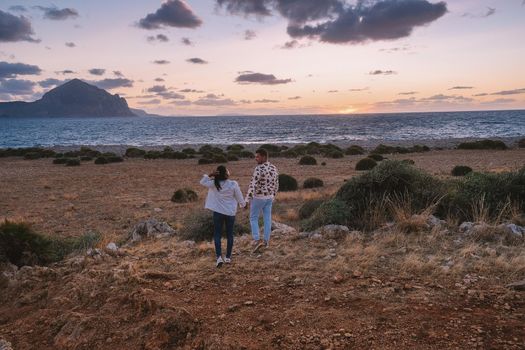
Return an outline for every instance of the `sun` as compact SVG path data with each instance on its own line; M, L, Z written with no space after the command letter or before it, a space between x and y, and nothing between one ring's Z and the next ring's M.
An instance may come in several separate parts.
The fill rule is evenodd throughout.
M348 114L355 113L357 110L358 109L352 106L347 106L347 107L338 111L339 114Z

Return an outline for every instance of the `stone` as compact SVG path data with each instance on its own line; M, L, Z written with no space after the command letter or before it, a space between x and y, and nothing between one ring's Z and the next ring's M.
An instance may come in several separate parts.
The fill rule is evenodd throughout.
M132 243L140 241L145 238L158 238L162 237L171 236L175 234L175 230L168 225L167 223L158 221L154 218L150 218L150 219L140 222L134 227L130 233L128 240Z
M107 244L106 249L113 252L116 252L118 249L117 245L113 242L111 242Z
M523 281L520 281L508 284L506 287L509 288L520 291L525 291L525 280L521 280Z
M13 350L11 343L5 340L0 338L0 350Z
M325 238L332 239L336 239L343 238L350 233L350 231L348 227L341 225L327 225L322 227L317 231Z
M525 234L525 227L519 226L515 224L511 223L507 223L509 224L502 224L497 227L500 229L506 234L515 239L522 239Z
M465 233L471 229L474 225L474 223L470 222L463 222L459 227L459 231L463 233Z
M154 208L154 211L158 213L163 211L162 210L161 208L160 208Z
M342 274L338 273L336 273L333 278L333 280L335 284L339 284L344 281L344 276Z
M272 233L274 233L273 231L276 231L276 233L287 234L291 234L296 232L296 230L292 227L285 224L274 221L272 221L271 229L272 229Z
M440 226L444 226L446 223L446 221L438 218L433 215L430 215L427 220L427 224L431 227Z

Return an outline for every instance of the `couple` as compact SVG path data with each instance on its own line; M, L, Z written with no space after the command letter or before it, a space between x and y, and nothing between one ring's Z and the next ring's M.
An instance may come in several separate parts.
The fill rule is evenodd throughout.
M213 212L215 250L217 258L216 266L221 267L223 263L231 263L231 259L233 244L233 230L237 206L244 207L250 202L250 221L254 250L257 251L263 244L259 239L259 218L262 211L264 221L264 245L268 248L271 229L271 214L272 204L278 189L278 172L276 167L268 161L268 152L264 149L257 149L255 159L257 163L245 199L243 197L237 181L229 180L229 172L224 165L220 165L215 172L208 175L204 175L200 182L204 186L208 188L208 194L206 199L205 208ZM226 226L227 240L227 252L223 261L221 252L221 239L222 229L224 222Z

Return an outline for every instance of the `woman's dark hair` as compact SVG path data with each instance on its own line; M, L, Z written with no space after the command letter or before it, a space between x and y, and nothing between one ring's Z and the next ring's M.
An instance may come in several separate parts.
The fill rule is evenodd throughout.
M217 167L216 172L217 173L215 177L214 178L214 182L215 186L219 192L221 190L220 181L223 181L227 179L228 177L227 170L225 166L221 165Z

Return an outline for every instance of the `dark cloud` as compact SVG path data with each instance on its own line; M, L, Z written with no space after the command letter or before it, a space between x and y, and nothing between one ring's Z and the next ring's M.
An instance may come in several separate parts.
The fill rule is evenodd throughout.
M361 43L369 41L390 40L408 37L416 27L427 25L441 17L447 12L447 6L445 2L431 3L426 0L382 0L374 1L358 0L354 7L343 0L217 0L217 4L233 14L264 16L270 16L272 6L277 12L288 20L287 33L294 38L306 37L324 42L335 43Z
M247 74L242 74L237 77L235 81L242 84L259 84L268 85L285 84L293 81L290 79L277 79L273 74L253 73L245 73Z
M76 44L72 42L67 42L66 41L65 46L72 48L76 47Z
M428 97L419 99L419 101L424 102L449 101L447 102L469 102L473 101L473 99L464 97L463 96L453 95L448 95L438 94Z
M11 79L0 79L0 94L17 95L30 95L34 93L33 89L37 83L27 80Z
M254 103L276 103L280 102L279 100L265 99L258 99L260 100L255 100Z
M194 14L192 10L184 1L178 0L169 0L164 3L161 6L155 13L150 13L144 18L139 20L138 26L142 28L150 30L165 27L194 28L199 27L203 22Z
M62 80L51 78L38 82L38 86L39 85L44 88L49 88L61 85L68 81L69 80Z
M257 37L255 30L245 30L244 35L244 40L251 40Z
M169 40L169 39L166 35L162 34L158 34L155 36L148 36L147 39L149 42L153 42L157 41L162 42L168 42Z
M154 79L156 82L162 82L166 81L162 78L158 78Z
M99 76L104 75L106 70L105 69L97 68L92 68L94 69L89 69L88 72L93 75Z
M506 90L493 93L490 94L493 95L500 95L504 96L509 95L524 94L525 92L525 88L519 88L521 89Z
M231 106L236 105L236 102L231 99L227 98L209 98L205 97L197 100L193 102L193 104L203 106Z
M463 90L472 89L475 87L469 86L455 86L453 87L452 87L448 90Z
M124 77L123 73L119 71L113 71L113 74L118 77Z
M68 74L76 74L76 72L71 70L63 70L61 71L57 71L54 73L59 74L65 75Z
M0 79L5 78L13 78L19 75L38 75L41 73L41 69L35 65L30 65L22 63L9 63L1 60L0 65Z
M179 90L179 92L188 93L202 93L205 91L193 89L187 89L189 88L185 89Z
M300 96L296 96L292 97L289 97L288 100L297 100L303 98Z
M66 8L60 9L56 7L35 6L34 8L38 9L44 12L44 18L52 20L65 20L71 18L75 18L79 16L78 12L75 9L71 8Z
M132 87L133 85L133 80L131 80L123 78L108 78L101 80L92 82L93 84L102 89L112 89L126 87Z
M363 88L354 88L348 89L348 91L353 92L360 92L365 91L370 89L367 87Z
M493 15L496 13L496 9L494 8L487 7L487 11L485 13L481 14L464 13L462 16L462 17L475 18L485 18Z
M185 60L190 63L197 64L207 64L208 62L200 58L192 58Z
M21 5L14 5L9 7L9 11L18 12L27 12L27 8Z
M340 91L337 90L329 90L328 93L336 93Z
M143 101L136 102L143 105L157 105L161 103L161 100L159 99L151 99L153 100Z
M181 40L182 44L186 45L187 46L192 46L193 44L193 42L188 38L182 38Z
M158 95L165 99L185 99L185 96L181 94L179 94L175 92L169 91L164 91L166 92L162 92L158 93Z
M399 95L413 95L418 93L414 91L410 91L408 92L401 92L397 94Z
M165 65L170 63L170 61L166 60L155 60L153 63L160 65Z
M156 93L164 92L168 90L167 89L164 85L156 85L152 87L147 89L147 92Z
M31 37L34 33L32 26L30 22L26 17L22 16L15 16L9 13L0 10L0 42L14 42L21 41L36 42L40 41Z
M369 73L369 75L393 75L397 74L397 72L390 70L382 71L384 70L374 70Z
M498 98L498 99L491 101L481 102L484 104L502 104L516 102L516 100L515 99L503 98Z
M473 95L475 97L480 97L487 96L490 94L486 93L481 93Z
M282 49L290 49L301 48L309 46L310 45L302 44L297 40L293 40L285 42L282 46L279 47Z

